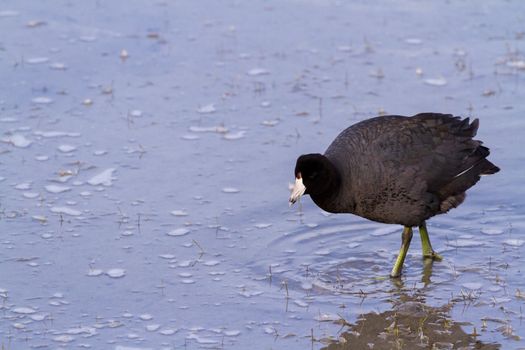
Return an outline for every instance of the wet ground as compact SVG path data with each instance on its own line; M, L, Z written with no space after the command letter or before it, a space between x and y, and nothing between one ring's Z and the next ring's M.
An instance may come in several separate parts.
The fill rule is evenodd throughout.
M311 349L354 349L365 344L376 349L425 347L448 348L525 349L525 276L525 223L523 131L525 126L525 6L521 1L440 2L292 1L210 1L26 2L7 0L0 4L0 279L0 343L3 349L91 348L96 349ZM434 247L446 259L429 267L422 263L419 243L415 238L400 282L387 277L400 245L400 227L378 224L350 215L326 215L306 197L300 207L289 208L287 201L296 157L302 153L323 151L340 130L355 122L382 113L411 115L423 111L437 111L481 118L479 136L492 150L491 160L503 169L499 174L482 179L461 207L428 223Z

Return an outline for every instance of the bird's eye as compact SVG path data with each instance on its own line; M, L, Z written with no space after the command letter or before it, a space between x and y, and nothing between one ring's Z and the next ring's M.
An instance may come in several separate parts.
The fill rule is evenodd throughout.
M318 173L319 172L312 172L309 176L310 179L313 179L317 177Z

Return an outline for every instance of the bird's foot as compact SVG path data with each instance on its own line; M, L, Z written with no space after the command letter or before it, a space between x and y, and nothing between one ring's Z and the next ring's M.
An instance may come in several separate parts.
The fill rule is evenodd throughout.
M431 253L425 253L423 254L423 258L426 260L438 261L442 261L443 259L443 257L434 251L429 252Z

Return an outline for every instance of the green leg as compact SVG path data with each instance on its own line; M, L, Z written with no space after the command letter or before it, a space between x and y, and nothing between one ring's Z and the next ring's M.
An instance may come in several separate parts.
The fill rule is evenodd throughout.
M425 222L423 222L419 227L419 231L421 239L422 245L423 255L424 259L430 259L440 261L442 260L442 257L434 251L431 245L431 244Z
M390 275L393 279L401 276L404 261L406 257L411 241L413 235L412 228L405 226L402 235L402 244L396 261L393 267L392 271Z

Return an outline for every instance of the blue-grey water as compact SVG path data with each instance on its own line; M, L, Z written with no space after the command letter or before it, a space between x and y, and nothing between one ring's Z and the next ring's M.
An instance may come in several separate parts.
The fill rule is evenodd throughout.
M3 0L0 4L0 342L1 349L318 349L343 340L345 328L372 313L385 316L406 294L417 295L428 308L448 307L447 318L479 341L506 349L525 349L525 277L524 137L525 118L525 4L520 1L332 1L328 0L206 1L31 1ZM387 277L399 248L401 227L378 224L350 215L326 215L305 196L300 206L289 208L287 201L297 155L323 151L339 131L356 122L383 113L411 115L426 110L480 118L479 136L492 151L490 158L503 171L480 180L461 207L428 222L434 247L445 260L424 269L418 238L414 240L399 284Z

